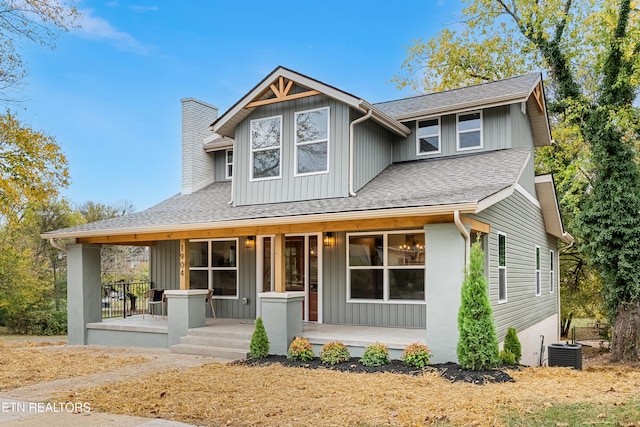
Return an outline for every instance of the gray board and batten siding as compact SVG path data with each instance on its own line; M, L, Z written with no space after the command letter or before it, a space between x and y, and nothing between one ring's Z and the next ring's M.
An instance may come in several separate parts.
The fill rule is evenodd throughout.
M348 197L349 149L348 145L349 123L349 107L341 103L321 95L317 95L291 101L286 103L279 103L258 107L244 120L236 128L235 136L237 153L233 153L237 159L247 159L247 161L236 162L234 200L235 205L247 205L342 197ZM328 159L329 172L295 177L294 153L295 149L295 113L328 106L330 110L329 150ZM282 121L280 178L257 180L251 180L250 124L253 119L263 118L281 115Z
M373 179L387 167L392 163L395 135L373 120L370 119L354 125L354 190L357 191ZM356 120L363 115L352 110L351 121ZM343 142L348 146L348 139Z
M227 166L226 161L226 155L227 149L222 149L211 153L214 157L214 168L215 182L219 182L230 181L231 179L226 177L226 170Z
M255 249L244 248L245 237L239 237L238 242L238 298L226 299L220 299L214 298L214 304L217 316L224 318L249 319L255 319L256 313L255 303L256 287L256 253ZM179 264L180 254L178 241L160 241L151 247L150 262L150 272L151 280L156 287L164 289L179 289ZM243 298L247 298L247 304L243 304Z
M515 191L512 195L476 215L469 215L475 219L491 224L491 231L488 237L488 263L489 296L492 305L498 338L502 340L508 327L513 327L518 331L524 330L544 320L557 313L558 285L557 239L546 233L541 209L519 191ZM507 302L498 302L498 233L503 233L506 237ZM540 246L541 264L541 296L536 296L536 257L535 247ZM554 251L555 283L554 292L550 292L550 250Z

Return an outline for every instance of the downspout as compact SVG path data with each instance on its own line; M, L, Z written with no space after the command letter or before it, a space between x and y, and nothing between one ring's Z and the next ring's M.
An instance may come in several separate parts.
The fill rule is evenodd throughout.
M58 250L62 251L66 253L67 251L66 247L63 246L56 242L54 238L49 238L49 241L52 246L53 247Z
M357 195L354 190L354 178L353 174L354 164L354 131L355 125L371 118L374 110L370 109L367 114L355 120L350 123L349 134L349 195L354 197Z
M236 160L237 156L235 144L235 140L234 138L233 149L232 169L231 184L231 196L230 201L226 204L228 205L232 205L234 200L233 199L234 195L235 183L235 176L237 171L236 166Z
M468 268L470 263L470 243L471 239L470 234L462 222L460 218L460 214L459 210L454 210L454 222L465 240L465 267Z

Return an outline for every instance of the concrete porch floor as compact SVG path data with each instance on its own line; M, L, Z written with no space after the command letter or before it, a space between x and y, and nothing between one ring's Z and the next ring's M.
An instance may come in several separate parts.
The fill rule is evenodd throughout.
M395 349L401 349L410 343L417 342L426 343L426 329L415 329L328 324L306 323L303 326L303 336L313 343L321 345L331 341L340 341L349 346L365 347L377 341ZM87 327L93 329L118 330L122 331L143 332L168 333L168 323L166 317L145 315L144 319L140 314L125 318L119 318L105 319L101 322L88 324ZM239 319L207 318L205 328L213 328L233 332L253 334L254 326L254 320L246 319Z

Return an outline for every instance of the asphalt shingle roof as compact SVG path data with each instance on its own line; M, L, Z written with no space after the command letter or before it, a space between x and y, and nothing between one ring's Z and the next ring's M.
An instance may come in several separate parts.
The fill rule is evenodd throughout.
M231 196L231 186L229 182L215 183L188 195L178 194L144 211L102 221L51 232L56 237L73 237L77 235L106 235L115 230L133 232L151 227L173 227L261 218L267 219L271 218L318 214L448 205L478 202L516 183L517 179L525 164L530 152L528 148L518 148L393 164L388 167L359 191L356 197L335 198L256 205L234 206L228 204Z

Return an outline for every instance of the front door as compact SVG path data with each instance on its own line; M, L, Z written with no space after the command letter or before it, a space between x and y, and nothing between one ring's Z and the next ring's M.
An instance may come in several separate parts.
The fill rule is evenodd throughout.
M286 291L301 291L305 293L304 303L302 309L303 321L318 322L318 295L321 272L320 265L322 259L319 255L320 247L320 239L318 234L307 234L303 235L293 235L285 236L285 285ZM257 267L258 289L262 292L274 291L273 280L274 262L273 241L271 236L259 236L258 254L259 260Z

